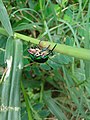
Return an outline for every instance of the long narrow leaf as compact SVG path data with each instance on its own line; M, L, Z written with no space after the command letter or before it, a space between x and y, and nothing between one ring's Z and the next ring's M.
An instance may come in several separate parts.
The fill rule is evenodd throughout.
M84 26L85 30L84 32L85 40L85 48L90 49L90 26L89 28L90 20L90 4L89 2L88 8L87 19L86 26ZM85 70L86 78L90 80L90 61L85 61Z
M8 114L8 120L20 120L21 119L20 112L20 80L22 69L22 63L23 53L23 49L22 42L19 40L15 40L14 43L15 41L14 52L13 67L12 73L11 84L10 94L9 103L9 107L11 107L11 109L9 109Z
M3 120L1 119L6 120L7 119L8 113L9 98L10 92L11 80L11 76L12 72L11 74L12 67L13 53L13 48L14 42L12 38L11 36L7 41L6 46L5 59L6 65L7 63L6 74L2 83L2 84L1 88L2 86L1 93L1 103L0 116L0 120Z
M12 28L10 22L9 17L7 13L6 9L2 1L3 0L0 0L0 20L2 24L6 30L9 35L12 36L13 36L13 33Z
M21 82L21 86L24 97L25 101L28 114L28 120L33 120L32 117L32 116L29 104L28 100L25 89L24 88L22 81Z
M44 100L48 107L51 111L56 117L58 120L67 120L66 116L65 115L60 108L59 106L58 108L58 106L53 99L49 96L45 94L44 95Z

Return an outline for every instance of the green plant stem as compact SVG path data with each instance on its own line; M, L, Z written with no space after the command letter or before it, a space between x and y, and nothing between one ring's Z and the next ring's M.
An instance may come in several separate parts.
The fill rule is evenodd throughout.
M88 60L90 60L90 50L82 48L71 47L71 46L60 44L57 43L57 45L55 49L53 50L62 54L63 54L74 57L81 59ZM14 33L14 37L21 39L25 41L30 42L34 44L39 44L39 40L40 42L40 40L30 37L27 36L22 34L16 33ZM55 44L56 43L50 42L42 41L40 44L42 47L46 47L46 46L50 45L50 49L52 49ZM0 33L7 36L7 35L6 31L2 28L0 28Z
M41 86L40 97L40 102L42 102L43 98L44 90L44 86L45 80L42 80Z
M24 97L25 101L28 114L28 120L33 120L30 107L29 103L26 92L23 85L22 81L21 80L21 86Z
M45 20L45 17L43 13L44 9L44 0L42 3L42 0L39 0L40 8L43 20Z

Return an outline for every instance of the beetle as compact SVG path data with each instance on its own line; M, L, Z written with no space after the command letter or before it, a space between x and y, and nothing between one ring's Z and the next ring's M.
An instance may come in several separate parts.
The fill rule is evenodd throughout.
M55 46L51 49L53 50L49 50L50 45L45 48L42 48L42 49L37 46L34 48L27 49L29 50L27 51L31 54L29 54L31 59L36 62L40 63L44 63L45 62L49 59L49 55L53 55L53 51L55 48L57 44L55 44Z

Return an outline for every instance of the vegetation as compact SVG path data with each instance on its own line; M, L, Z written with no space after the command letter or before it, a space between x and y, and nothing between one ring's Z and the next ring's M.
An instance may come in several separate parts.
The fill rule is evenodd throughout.
M43 0L0 0L0 61L0 120L90 120L90 4L89 0ZM53 52L54 55L49 57L49 59L44 63L38 63L32 60L29 53L28 54L28 49L32 47L38 46L40 42L40 47L45 48L50 44L50 50L57 44Z

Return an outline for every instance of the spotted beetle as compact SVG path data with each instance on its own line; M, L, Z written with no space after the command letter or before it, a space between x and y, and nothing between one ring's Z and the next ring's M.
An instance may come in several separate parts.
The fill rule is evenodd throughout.
M28 51L30 54L30 58L34 61L39 63L43 63L47 61L49 57L49 55L53 55L53 51L55 48L57 44L55 44L55 45L52 49L52 50L47 49L51 46L50 45L47 47L42 49L36 46L37 47L28 49Z

